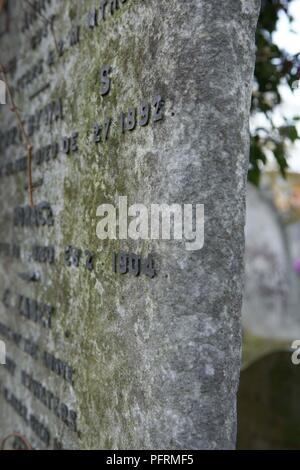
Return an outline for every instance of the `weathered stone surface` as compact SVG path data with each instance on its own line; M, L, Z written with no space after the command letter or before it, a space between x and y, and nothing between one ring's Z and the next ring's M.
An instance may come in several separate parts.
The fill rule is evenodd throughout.
M1 37L1 61L7 63L15 54L18 59L16 75L8 78L15 84L39 59L46 59L49 49L54 50L55 64L48 66L17 95L17 103L26 117L59 97L63 102L63 119L42 127L32 136L34 150L78 131L78 150L65 155L60 149L57 157L38 165L33 161L34 182L43 177L43 184L34 191L35 205L48 200L54 212L54 225L31 228L13 226L13 208L28 204L24 171L1 179L1 241L21 245L21 260L2 255L0 276L1 296L10 288L14 300L16 293L55 306L52 328L48 329L16 312L17 308L5 298L1 306L1 323L13 329L2 328L1 337L7 341L7 355L17 363L14 375L1 368L0 433L2 437L14 431L22 432L38 448L53 448L61 443L68 448L139 448L200 449L233 448L235 444L236 411L235 406L240 360L240 316L242 292L244 238L245 185L248 162L248 121L255 49L254 37L259 5L257 0L147 0L128 0L112 15L108 12L95 28L86 28L86 14L100 3L89 0L76 2L51 0L43 14L49 17L54 14L55 39L50 32L32 52L29 39L45 25L39 16L28 32L21 33L19 27L21 10L12 8L11 32ZM188 252L182 242L150 241L100 241L96 236L96 208L103 203L116 203L119 195L127 196L129 203L198 203L205 204L205 243L202 251ZM118 126L120 113L145 101L150 103L159 93L165 101L165 120L121 134ZM120 250L154 256L159 271L154 278L115 275L111 267L112 252ZM20 374L24 369L77 414L77 431L57 417L53 398L49 409L28 390L28 377ZM64 249L69 245L95 252L95 269L89 273L81 263L79 268L64 266ZM57 259L53 265L42 264L28 258L32 245L54 245ZM74 384L70 383L70 369L64 370L65 378L46 368L42 359L44 350L74 367ZM89 139L93 122L103 122L108 115L113 119L110 138L97 146ZM80 42L57 57L54 43L66 38L72 25L80 25ZM100 96L99 71L105 65L111 65L112 91L106 96ZM11 334L12 330L38 344L37 360L24 352L23 339L17 348ZM1 164L25 155L21 145L2 148ZM9 389L48 430L39 430L34 418L28 423L19 404L4 388ZM14 126L14 117L6 107L2 115L1 131ZM17 273L40 272L41 282L25 282ZM36 90L48 84L46 90L34 97Z
M294 270L290 229L282 220L279 213L271 199L265 190L259 190L248 184L247 199L247 212L246 225L245 288L242 313L242 323L244 332L243 341L243 365L248 364L268 352L275 351L284 347L289 347L293 340L300 338L299 295L298 279Z
M246 281L243 308L243 323L245 328L258 335L276 338L291 338L295 333L296 328L300 334L299 301L298 292L287 230L286 226L282 222L279 214L272 203L263 192L249 185L248 187L247 208L246 239Z

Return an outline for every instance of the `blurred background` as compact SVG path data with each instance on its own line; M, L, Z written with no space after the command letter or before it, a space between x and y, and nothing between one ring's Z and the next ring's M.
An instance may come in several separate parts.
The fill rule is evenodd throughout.
M300 449L300 364L292 360L292 353L296 352L296 358L300 356L292 347L294 341L300 340L300 0L262 0L262 8L257 33L257 55L251 117L251 150L247 202L246 243L246 272L243 311L243 349L241 378L238 399L238 449Z

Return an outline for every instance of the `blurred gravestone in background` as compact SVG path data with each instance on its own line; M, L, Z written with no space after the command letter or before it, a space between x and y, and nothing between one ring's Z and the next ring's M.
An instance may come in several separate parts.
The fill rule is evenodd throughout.
M300 367L291 362L292 352L288 350L294 340L300 339L299 279L293 267L294 261L300 251L300 240L299 223L295 217L289 218L290 211L283 211L282 207L288 208L287 200L283 203L278 194L273 192L273 186L265 185L259 190L249 184L247 196L245 291L242 314L243 332L243 365L238 396L238 448L249 449L265 449L300 448L300 415L299 411Z
M293 267L293 263L287 227L282 221L279 212L276 208L268 192L259 190L248 184L247 205L245 273L245 288L242 315L244 338L244 364L256 358L261 354L279 347L290 344L292 340L300 338L300 320L298 279Z

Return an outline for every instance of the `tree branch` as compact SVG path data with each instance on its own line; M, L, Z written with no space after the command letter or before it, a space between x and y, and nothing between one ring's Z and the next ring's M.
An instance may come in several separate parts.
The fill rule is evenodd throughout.
M11 111L15 114L17 121L27 153L27 165L28 183L29 205L33 208L33 197L32 174L32 150L33 146L26 132L19 110L15 104L11 88L8 82L6 75L5 67L0 63L0 71L2 75L3 79L6 86L9 98Z

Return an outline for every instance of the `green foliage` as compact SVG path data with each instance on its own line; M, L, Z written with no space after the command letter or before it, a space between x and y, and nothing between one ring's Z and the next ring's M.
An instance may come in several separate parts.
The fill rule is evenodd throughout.
M267 163L267 154L272 154L277 162L280 171L284 177L288 168L287 157L287 146L291 143L296 141L299 137L296 125L299 118L297 116L290 120L285 119L285 124L278 128L273 121L273 111L282 101L279 86L284 83L293 91L296 81L300 79L300 54L292 55L281 49L273 42L273 34L276 29L280 13L284 13L292 21L289 11L290 0L262 0L262 7L256 35L257 54L255 72L255 82L252 100L252 116L261 113L267 118L267 126L257 128L252 131L250 162L248 177L251 182L258 186L263 165Z

